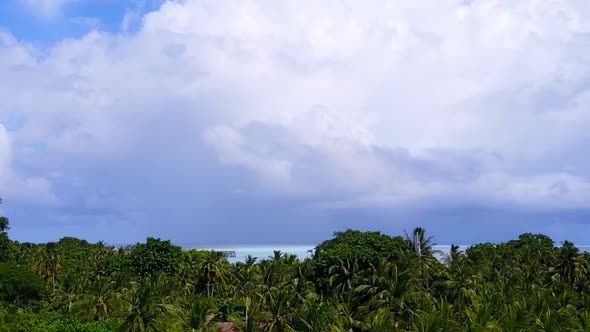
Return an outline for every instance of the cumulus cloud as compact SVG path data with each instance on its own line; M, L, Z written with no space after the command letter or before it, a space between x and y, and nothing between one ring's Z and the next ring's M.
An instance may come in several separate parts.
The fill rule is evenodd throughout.
M454 206L458 204L532 209L537 210L553 209L588 208L590 199L590 183L586 178L565 173L547 173L520 175L506 173L507 166L501 155L484 151L470 150L448 150L430 149L414 152L401 148L393 148L347 141L352 136L330 137L329 132L314 133L312 124L303 131L295 132L289 127L268 126L256 122L240 129L217 127L207 132L206 138L219 154L220 161L224 164L243 167L260 177L266 185L264 189L279 194L314 197L322 206L346 208L364 206L416 207L444 202ZM307 137L315 134L324 135L325 139L311 143Z
M387 206L401 208L462 204L515 209L587 209L590 187L587 159L579 156L580 150L589 139L590 26L587 22L590 7L577 1L438 1L427 6L414 1L315 1L247 2L190 0L165 2L160 9L133 21L142 23L135 33L108 34L95 31L81 38L66 40L41 50L2 34L0 42L0 117L19 124L7 127L14 144L13 164L58 189L56 195L73 211L86 206L88 211L108 211L133 224L144 211L164 213L147 203L149 194L162 197L159 209L178 212L178 218L190 219L195 215L214 216L217 207L243 204L244 198L297 200L302 208ZM40 8L58 8L66 2L40 2ZM205 202L193 209L194 196Z

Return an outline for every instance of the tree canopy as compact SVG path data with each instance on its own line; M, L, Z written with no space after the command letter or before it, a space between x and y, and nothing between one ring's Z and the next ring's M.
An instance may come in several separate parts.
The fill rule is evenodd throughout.
M130 266L136 273L143 275L152 275L158 272L173 273L177 270L179 264L182 251L180 247L172 245L170 241L164 241L156 238L148 237L146 243L138 244L132 249L128 257Z
M43 296L45 292L43 281L39 276L29 269L14 264L6 263L0 263L0 301L4 301L10 303L26 303L31 301L40 300Z
M168 241L152 238L128 248L115 248L70 237L46 244L16 243L7 238L8 220L3 230L12 252L0 266L0 332L27 331L140 332L228 331L303 332L458 331L590 331L590 256L566 241L556 246L550 238L541 234L524 233L517 239L503 243L482 243L463 250L454 245L444 256L437 253L431 237L424 228L417 228L403 237L348 229L318 245L312 257L302 261L290 254L276 251L269 257L248 257L245 261L230 264L221 252L183 250Z
M9 261L13 259L15 246L9 238L7 233L10 228L9 222L8 218L0 215L0 262L5 262ZM2 203L2 199L0 199L0 206Z

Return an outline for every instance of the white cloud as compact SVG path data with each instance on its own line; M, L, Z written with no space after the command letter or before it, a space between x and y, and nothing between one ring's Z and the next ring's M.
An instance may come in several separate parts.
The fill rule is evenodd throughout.
M270 157L259 156L249 152L251 142L244 141L239 132L229 127L219 126L207 132L204 136L205 140L220 152L220 159L222 163L229 165L235 165L243 167L255 172L261 179L270 181L271 190L278 186L285 190L291 180L291 164L287 161Z
M30 204L53 204L57 203L57 199L52 191L49 182L43 178L33 177L22 177L15 173L11 164L12 158L12 150L10 138L4 127L0 123L0 191L2 198L7 200L12 203L18 202L22 202Z
M563 166L553 160L556 154L579 149L590 137L589 101L590 61L588 6L575 1L438 1L428 4L412 1L309 1L186 1L167 1L159 10L144 17L136 34L113 35L94 32L78 40L64 41L43 52L7 39L0 48L0 115L21 118L24 126L10 131L18 151L15 158L41 173L40 178L65 166L73 172L85 168L71 163L104 165L113 172L141 157L164 155L175 168L218 157L223 165L246 169L244 177L259 183L259 191L313 198L325 204L416 204L422 201L471 200L519 206L588 207L588 174L564 170L581 161L573 155L563 155ZM154 177L172 179L180 176L163 166ZM41 152L24 152L19 147L43 143ZM50 12L66 2L43 2ZM194 153L172 153L181 147ZM213 148L214 153L201 147L204 142Z
M566 173L546 173L521 175L507 173L506 162L498 154L473 150L419 150L415 152L362 143L362 140L351 141L352 135L336 136L324 126L322 132L314 131L317 126L317 116L304 130L255 123L238 129L223 127L214 128L206 134L207 141L215 148L224 164L242 167L251 171L265 181L265 190L290 196L316 198L320 205L330 207L356 207L368 205L406 207L435 204L476 205L487 207L546 210L561 209L590 208L590 182L586 178ZM310 141L308 137L319 136L323 138ZM341 124L334 127L341 129L347 127Z
M491 174L478 180L483 190L489 190L490 193L497 201L518 207L531 207L538 210L549 210L557 208L567 208L574 209L583 207L585 208L589 207L590 193L590 182L586 179L566 173L551 173L542 175L520 176L522 177L496 174Z
M86 27L90 29L95 29L100 26L101 22L99 18L93 17L77 16L79 17L73 17L69 19L70 22L79 25Z
M7 133L6 132L3 126L0 126L0 169L5 170L7 169L9 160L10 160L11 155L10 154L10 144Z
M43 17L48 18L53 18L60 15L62 10L66 5L77 0L18 0L21 4L25 6L32 12Z

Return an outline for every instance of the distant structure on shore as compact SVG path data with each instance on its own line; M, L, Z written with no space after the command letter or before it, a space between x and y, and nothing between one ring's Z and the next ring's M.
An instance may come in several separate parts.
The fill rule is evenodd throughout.
M236 257L236 252L233 250L229 250L225 251L216 251L218 252L224 255L224 256L228 258L232 257Z

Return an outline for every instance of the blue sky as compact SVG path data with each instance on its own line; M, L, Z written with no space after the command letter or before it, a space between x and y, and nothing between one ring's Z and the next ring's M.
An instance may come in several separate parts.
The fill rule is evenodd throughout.
M0 3L0 17L2 24L2 28L8 30L15 38L47 47L66 38L80 38L90 31L95 29L105 32L117 33L124 32L124 20L126 15L130 18L134 18L132 25L128 28L132 31L139 26L142 15L159 7L163 1L159 0L34 0L8 0Z
M590 6L584 2L561 0L551 2L488 0L469 1L443 0L426 4L413 1L312 1L302 0L233 2L228 0L143 1L139 0L11 0L0 3L0 196L4 201L1 212L11 218L11 236L20 241L46 241L72 236L115 243L139 242L147 236L167 237L180 244L259 243L316 243L347 227L398 234L419 225L430 231L438 243L469 243L508 240L524 232L541 232L560 240L588 243L590 208L590 160L586 151L590 141Z

